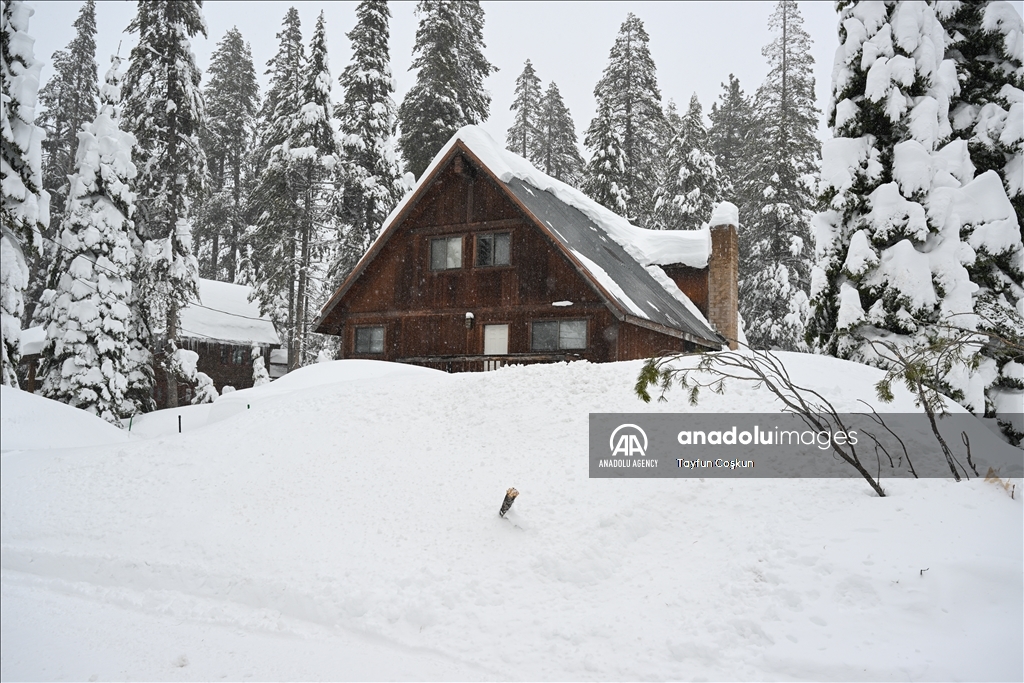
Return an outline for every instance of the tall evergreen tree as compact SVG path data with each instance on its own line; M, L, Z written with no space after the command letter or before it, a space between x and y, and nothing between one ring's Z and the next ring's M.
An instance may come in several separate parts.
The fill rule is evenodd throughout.
M405 96L398 112L401 134L400 145L408 170L418 177L422 174L434 156L460 127L485 121L489 114L490 96L483 86L484 79L497 69L484 56L483 30L484 14L478 0L420 0L416 11L419 21L413 53L414 57L411 68L417 70L416 82Z
M953 137L967 142L970 158L977 174L996 173L1014 210L1018 226L1024 225L1024 135L1021 124L1024 119L1024 19L1006 2L948 3L940 8L940 18L950 38L946 56L956 63L959 87L949 103ZM988 227L965 221L960 234L976 253L975 262L966 264L971 280L980 288L976 296L976 308L984 314L979 323L979 329L1003 338L1013 334L1012 324L1020 325L1021 319L1007 316L1005 310L1021 310L1024 297L1024 254L1007 244L991 240ZM997 376L986 389L985 416L995 417L1011 441L1020 444L1024 437L1024 427L1012 417L1024 400L1024 380L1018 370L1024 359L1014 355L997 343L982 347L983 365L994 366Z
M536 161L541 144L540 137L540 120L542 113L542 103L541 82L534 69L531 61L527 59L522 72L516 81L514 100L510 108L515 113L513 125L507 130L506 141L507 148L525 159Z
M24 292L30 279L24 252L37 253L42 244L42 234L49 222L49 194L44 190L40 157L44 131L34 124L36 103L42 64L34 58L33 41L28 31L33 9L19 0L7 0L0 7L0 95L3 105L0 109L0 226L3 232L0 236L0 336L2 340L2 358L0 362L0 382L10 386L18 386L16 372L20 359L21 318L24 311Z
M658 183L659 129L663 124L660 91L657 84L656 69L649 50L649 38L640 19L630 13L622 25L610 53L609 61L594 91L598 103L599 115L590 124L585 140L598 140L604 136L595 127L603 126L600 111L607 109L614 132L620 136L623 161L621 175L609 178L628 197L625 213L631 220L644 227L650 223L654 207L654 196ZM592 185L608 182L591 178L587 182ZM599 173L616 173L610 166ZM586 143L595 155L598 148ZM587 168L596 168L593 163Z
M666 155L666 174L662 185L656 192L655 211L651 227L658 229L697 229L710 217L715 205L721 201L722 195L716 161L709 149L707 132L704 124L702 108L695 93L685 115L679 119L678 128L670 143Z
M350 272L378 235L385 219L400 198L403 191L395 146L396 112L388 46L390 13L385 0L363 0L356 9L357 24L348 35L352 45L352 59L339 78L344 101L334 110L340 124L342 149L340 210L341 240L338 256L331 275L333 283L339 283Z
M204 90L206 113L203 142L210 173L210 193L198 208L196 238L204 242L200 251L200 269L206 277L234 282L237 276L245 209L243 202L247 187L247 162L252 150L256 115L259 103L259 90L250 48L237 28L231 28L218 44L212 56L209 71L209 82Z
M282 153L289 140L295 118L302 109L306 59L298 11L293 7L287 11L277 36L279 43L277 53L267 64L270 83L260 114L259 137L253 166L261 170L248 204L254 229L247 239L247 255L244 266L246 278L253 287L264 314L269 315L284 335L287 348L291 347L297 323L296 312L296 248L300 216L297 187L292 178L292 168L288 154Z
M616 129L609 106L604 102L599 102L598 114L592 122L586 134L585 145L592 150L592 156L585 169L583 191L593 199L607 208L624 216L628 216L630 196L626 187L624 188L626 159L621 135Z
M172 1L142 0L128 30L139 34L123 84L125 129L136 136L137 190L139 194L135 224L145 248L138 279L148 330L163 329L164 359L174 352L179 332L178 318L181 307L198 295L198 271L192 243L192 203L203 192L206 176L206 162L200 139L204 111L199 72L189 42L196 34L207 34L199 0ZM177 405L177 382L165 361L169 406Z
M740 242L740 309L749 343L759 348L803 349L812 253L810 223L816 204L814 177L817 172L820 143L816 140L817 114L814 97L813 58L810 51L811 43L795 0L780 0L768 22L776 37L762 51L769 64L769 74L755 96L754 119L759 134L746 146L748 166L741 210L746 220Z
M974 264L980 251L969 242L983 242L987 251L1020 263L1024 255L1017 218L995 170L975 177L965 140L946 142L953 132L946 112L959 87L954 60L942 60L947 37L931 4L840 2L840 48L834 73L830 123L835 137L823 146L823 181L827 210L814 217L818 261L812 276L812 313L808 336L824 352L887 367L893 360L872 341L880 340L917 350L938 349L952 326L976 330L979 315L1014 321L1018 332L1024 320L1006 298L987 302L964 266ZM934 382L947 394L978 413L986 409L985 390L995 375L993 363L980 357L956 365Z
M121 418L136 412L130 400L133 331L132 288L136 257L131 237L135 196L129 187L137 172L130 158L135 139L118 128L117 100L105 99L99 115L80 132L75 175L70 177L68 199L51 276L55 288L44 292L42 318L48 339L41 353L42 395L87 411L119 427ZM117 60L108 81L118 82ZM116 95L116 91L105 89L105 94Z
M48 133L43 145L43 185L50 194L55 228L60 225L67 193L68 177L75 170L76 153L79 143L77 136L83 125L94 120L97 113L98 79L95 37L97 31L95 0L85 0L74 24L76 35L64 50L59 50L52 55L54 74L39 92L39 101L44 109L35 122Z
M738 79L730 73L728 83L723 83L719 101L713 104L709 116L711 123L709 131L709 145L718 165L724 193L737 205L744 204L743 185L748 163L746 147L753 125L753 107L741 88Z
M557 85L552 81L544 94L539 125L540 145L535 162L548 175L573 186L578 186L581 181L585 163L578 149L575 125L568 109L565 105Z

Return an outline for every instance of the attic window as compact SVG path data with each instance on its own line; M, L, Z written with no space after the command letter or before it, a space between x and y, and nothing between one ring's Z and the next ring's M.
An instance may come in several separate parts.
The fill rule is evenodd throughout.
M494 233L490 234L481 234L476 237L476 266L498 266L510 264L510 233Z
M462 267L462 236L451 237L432 239L430 251L430 269L436 271L452 269L458 269Z
M384 331L383 326L375 326L373 327L357 327L355 330L355 352L361 354L378 354L383 353Z
M538 321L532 323L531 350L536 351L547 351L585 349L587 345L587 320L564 320L562 321Z

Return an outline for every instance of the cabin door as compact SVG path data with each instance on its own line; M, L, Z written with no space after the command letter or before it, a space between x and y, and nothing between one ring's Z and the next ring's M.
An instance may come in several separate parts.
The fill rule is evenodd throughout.
M484 325L484 347L483 352L485 356L504 355L508 353L508 324ZM502 360L484 360L484 370L495 370L503 365Z

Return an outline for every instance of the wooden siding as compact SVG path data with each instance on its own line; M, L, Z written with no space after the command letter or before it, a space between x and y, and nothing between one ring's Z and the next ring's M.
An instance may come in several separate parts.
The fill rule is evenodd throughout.
M620 351L620 330L623 326L588 280L583 277L549 236L539 229L488 176L456 157L438 176L366 266L318 328L342 336L339 358L372 358L429 365L452 371L483 369L483 325L508 324L508 362L548 362L569 356L600 362L648 356L647 349L680 348L681 340L645 329L629 337L632 351ZM543 320L587 320L587 349L557 352L548 358L531 350L531 324ZM475 257L477 236L488 233L510 233L510 264L506 266L476 266ZM430 269L430 240L440 237L462 237L462 267L437 271ZM383 352L376 354L355 353L356 327L383 326L384 334ZM471 328L466 326L466 312L474 314ZM572 306L553 306L561 301L572 301Z
M679 288L695 305L706 318L708 317L709 299L709 289L708 285L709 271L707 267L700 269L678 264L660 266Z

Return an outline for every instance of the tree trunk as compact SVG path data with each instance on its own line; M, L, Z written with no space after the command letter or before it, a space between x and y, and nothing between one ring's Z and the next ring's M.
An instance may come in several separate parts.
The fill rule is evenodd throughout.
M167 321L167 349L174 348L178 330L178 317L177 302L171 301L168 308ZM164 374L166 379L167 397L167 407L172 408L178 407L178 386L177 379L172 372L165 369ZM169 367L172 358L167 358L164 368Z

